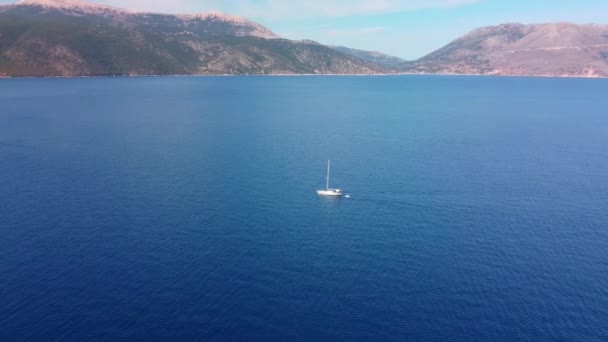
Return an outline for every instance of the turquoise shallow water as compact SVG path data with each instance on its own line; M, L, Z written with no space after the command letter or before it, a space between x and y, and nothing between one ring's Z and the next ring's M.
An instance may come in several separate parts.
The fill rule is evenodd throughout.
M401 77L289 77L0 79L0 341L207 341L330 340L503 341L608 341L608 105L607 80L405 76ZM333 183L353 196L348 200L319 199L314 190L323 186L327 159L332 159Z

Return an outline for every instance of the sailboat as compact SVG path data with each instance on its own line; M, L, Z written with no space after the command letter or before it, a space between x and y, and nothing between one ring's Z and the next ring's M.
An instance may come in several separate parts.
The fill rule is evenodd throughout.
M328 160L327 172L326 183L326 188L321 190L317 190L318 195L323 196L340 197L344 195L340 189L332 189L329 187L330 173L331 162L332 161Z

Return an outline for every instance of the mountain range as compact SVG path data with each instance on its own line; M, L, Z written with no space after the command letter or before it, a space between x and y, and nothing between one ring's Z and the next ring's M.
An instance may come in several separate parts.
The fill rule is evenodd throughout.
M15 4L0 6L0 76L74 76L107 75L199 75L222 74L389 74L412 73L502 75L608 77L608 26L555 23L534 25L508 24L477 29L442 48L416 61L409 61L377 52L359 50L338 46L326 46L310 40L290 40L281 37L268 28L247 19L219 12L187 15L176 15L135 12L78 0L23 0Z
M418 60L408 64L404 69L409 72L422 73L477 74L484 75L541 76L608 77L608 26L594 25L577 25L570 23L549 23L535 25L507 24L477 29L434 52Z
M172 15L149 13L139 13L77 0L25 0L15 4L0 7L0 74L12 76L139 75L226 74L371 74L385 72L384 68L311 41L296 41L283 39L267 28L245 19L217 12L194 15Z

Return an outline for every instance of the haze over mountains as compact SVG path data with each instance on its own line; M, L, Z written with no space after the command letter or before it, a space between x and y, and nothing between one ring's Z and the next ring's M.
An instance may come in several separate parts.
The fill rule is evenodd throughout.
M327 46L311 41L295 41L281 38L270 29L251 21L219 12L190 15L173 15L150 13L139 13L77 0L25 0L16 4L0 6L0 76L148 75L225 74L352 74L419 73L599 77L608 77L608 26L559 23L532 25L508 24L477 29L442 48L416 61L407 61L380 53L340 47Z

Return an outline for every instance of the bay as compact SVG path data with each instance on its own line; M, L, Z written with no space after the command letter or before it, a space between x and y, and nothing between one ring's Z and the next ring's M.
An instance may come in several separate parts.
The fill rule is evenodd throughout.
M608 339L608 106L607 80L581 79L410 76L366 77L173 77L46 79L0 79L0 341L330 341L335 340L414 341L552 341L559 340L604 341ZM319 198L314 190L324 186L326 160L332 159L332 185L343 189L352 198L334 199Z

